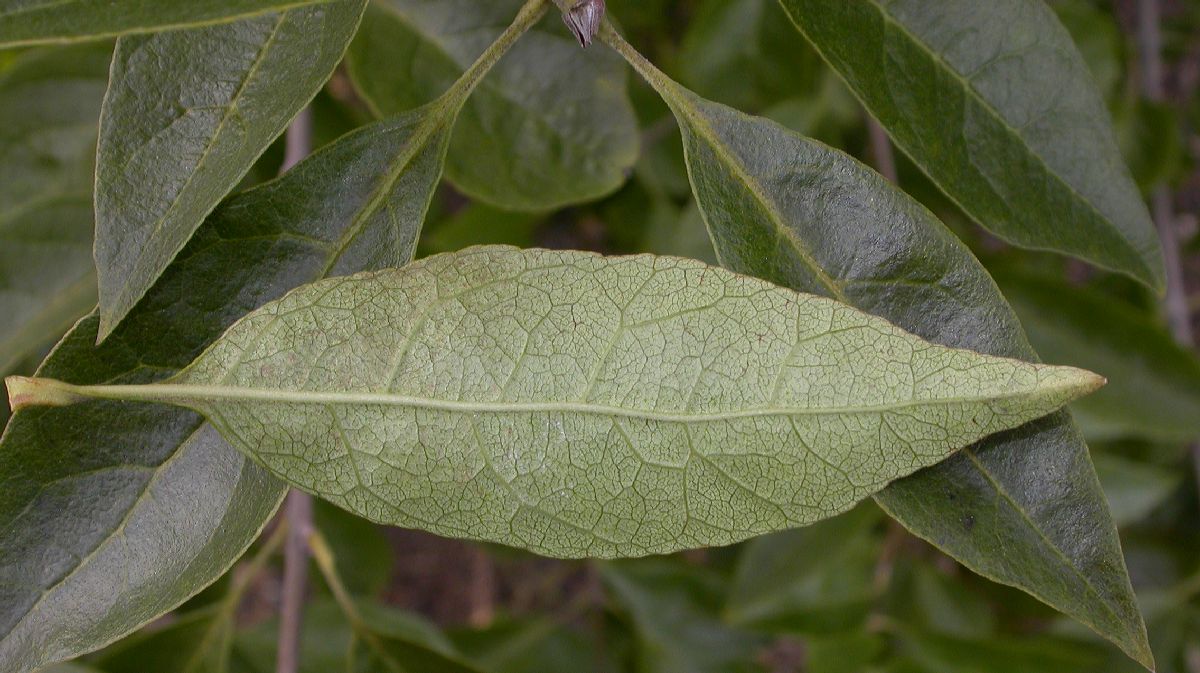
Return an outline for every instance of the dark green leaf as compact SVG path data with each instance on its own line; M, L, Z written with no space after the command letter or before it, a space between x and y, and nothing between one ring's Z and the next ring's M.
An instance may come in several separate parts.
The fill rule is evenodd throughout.
M986 638L992 635L998 630L993 607L984 595L974 592L962 577L949 576L925 561L902 557L897 562L889 587L889 616L903 624L907 628L930 631L962 637Z
M1089 437L1108 439L1133 436L1165 441L1186 441L1200 437L1200 357L1178 345L1156 317L1146 314L1099 290L1073 286L1056 277L999 268L996 275L1005 295L1012 303L1039 354L1050 360L1089 368L1107 377L1110 383L1101 392L1071 407Z
M0 11L0 47L34 43L87 39L124 34L152 32L199 25L226 22L255 15L330 0L198 0L151 2L144 0L111 0L104 2L93 0L9 0Z
M1016 673L1093 673L1101 669L1105 659L1103 651L1091 645L1050 638L969 639L905 629L902 633L901 655L910 658L928 673Z
M716 265L716 256L698 207L693 202L680 212L669 201L660 198L654 200L647 214L643 247L647 251L655 254L681 256Z
M0 372L7 372L49 344L96 304L95 275L91 258L93 222L91 192L97 120L107 76L110 49L106 44L28 52L0 69L0 316Z
M1108 454L1100 453L1093 458L1115 521L1120 527L1139 521L1165 500L1183 481L1179 470L1161 467Z
M323 500L315 502L314 520L315 526L325 536L338 558L342 560L342 577L349 591L359 596L370 597L379 593L391 578L393 563L392 549L382 530L378 525L358 517Z
M722 265L797 289L828 295L885 318L935 342L988 353L1036 359L1017 320L990 277L965 246L924 209L877 174L840 152L807 140L775 124L705 101L670 81L615 35L607 36L673 106L682 126L693 185ZM1152 660L1116 534L1083 439L1067 415L1060 413L969 447L935 467L894 483L875 497L902 524L984 576L1020 588L1091 626L1148 666Z
M636 669L639 673L747 673L764 671L756 662L757 655L767 642L764 637L740 631L723 623L719 617L725 590L720 580L702 569L660 559L648 559L606 564L601 567L604 583L621 612L627 615L638 641Z
M230 615L216 608L207 608L183 615L161 628L152 628L120 642L109 651L103 652L96 662L106 673L143 673L149 671L158 671L176 673L227 673L234 633L234 624Z
M285 488L230 447L195 414L139 405L104 403L67 409L40 409L16 414L0 443L0 528L8 532L0 557L0 657L22 671L99 647L170 609L219 576L254 538L281 498ZM214 213L148 295L104 344L95 346L98 319L93 315L79 323L39 371L93 382L145 382L169 376L189 361L239 316L295 286L326 275L409 260L437 171L439 154L413 142L427 116L413 115L368 126L311 157L281 179L232 198ZM165 545L163 530L174 531Z
M96 164L96 260L100 291L100 340L104 339L150 288L208 214L236 184L294 116L310 100L336 67L357 28L366 0L340 1L261 16L223 25L119 39L102 114Z
M1099 89L1106 97L1115 93L1123 77L1126 58L1124 47L1124 39L1113 12L1108 6L1099 7L1089 0L1051 0L1050 5L1073 39L1097 84Z
M637 158L638 136L633 111L626 94L626 74L618 59L603 49L581 50L555 15L529 32L483 83L465 107L451 143L446 170L448 179L469 196L512 210L541 211L598 197L616 190ZM520 4L520 0L445 0L436 3L413 0L386 0L371 8L347 59L356 87L379 114L395 114L430 101L463 73L480 52L496 37Z
M817 54L801 40L797 40L787 18L775 0L704 0L690 21L680 49L679 60L682 82L703 96L740 109L759 111L780 100L794 96L811 94L818 86L826 69Z
M351 625L338 605L328 598L319 598L306 603L300 640L299 673L342 673L348 671L349 655L353 634ZM279 626L278 619L271 619L237 634L233 654L234 670L249 673L275 673Z
M1174 178L1184 165L1185 143L1178 111L1170 104L1156 103L1130 95L1117 107L1116 116L1118 140L1125 158L1139 186L1147 191Z
M553 616L520 620L505 620L478 631L462 631L451 635L455 643L480 669L493 673L558 673L578 669L591 673L616 673L609 650L599 634L590 634L576 629Z
M285 487L242 457L195 414L140 405L104 403L68 409L43 409L16 414L0 439L0 528L7 535L0 553L0 657L19 673L101 647L168 611L219 577L253 540L282 498ZM99 319L93 314L75 327L38 371L96 382L147 382L172 375L240 316L297 285L333 273L351 273L372 266L410 261L455 113L475 80L454 88L449 98L421 113L369 125L315 154L281 179L230 199L209 218L143 301L103 345L95 345ZM536 11L519 16L508 37L518 33L539 15ZM485 72L491 61L484 61L472 73Z
M864 673L864 671L878 671L872 665L888 651L883 636L860 632L848 632L848 633L806 638L803 642L805 653L803 673Z
M897 143L964 211L1002 238L1018 245L1062 252L1129 275L1159 290L1164 286L1163 263L1153 224L1118 150L1107 111L1081 56L1053 12L1037 0L946 0L935 4L919 0L780 0L800 29L843 77Z
M727 620L739 626L786 632L826 632L846 629L864 621L874 596L873 575L881 545L871 530L882 518L875 506L861 506L851 512L811 526L762 537L749 542L740 556L726 611Z
M440 222L430 224L421 239L419 249L424 255L459 250L473 245L494 244L505 244L520 247L532 247L535 241L535 230L544 218L532 214L500 210L482 203L471 203L450 217Z

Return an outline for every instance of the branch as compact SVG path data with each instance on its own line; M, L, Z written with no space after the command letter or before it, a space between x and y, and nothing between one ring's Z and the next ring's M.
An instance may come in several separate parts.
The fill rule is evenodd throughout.
M867 113L866 120L872 159L878 172L894 184L898 184L898 176L893 149L889 137L880 123Z
M1163 184L1156 187L1152 195L1152 211L1163 249L1167 286L1164 306L1172 333L1180 344L1191 351L1196 346L1191 324L1191 313L1186 293L1180 248L1169 186ZM1139 0L1137 33L1141 86L1144 97L1153 102L1162 102L1165 98L1161 52L1162 47L1159 0ZM1200 485L1200 441L1191 445L1196 482Z
M313 503L312 496L294 489L289 492L285 507L285 515L288 528L284 552L284 573L281 591L280 620L276 673L296 673L299 667L300 634L303 618L308 566L308 539L312 531ZM306 107L293 121L287 132L285 157L280 173L287 172L311 152L312 138L312 112Z

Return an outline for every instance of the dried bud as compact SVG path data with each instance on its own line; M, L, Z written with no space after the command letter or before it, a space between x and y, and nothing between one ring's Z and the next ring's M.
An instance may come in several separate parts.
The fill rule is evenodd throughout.
M599 29L605 13L605 0L581 0L563 15L564 21L584 49L589 46Z

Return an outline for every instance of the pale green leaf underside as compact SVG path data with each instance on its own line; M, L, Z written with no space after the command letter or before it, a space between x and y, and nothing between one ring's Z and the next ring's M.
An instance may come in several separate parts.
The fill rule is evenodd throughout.
M263 13L330 1L326 0L191 0L166 2L151 0L8 0L0 11L0 47L49 42L81 40L183 28L231 21Z
M321 281L245 317L184 372L164 385L82 389L83 394L188 405L206 414L229 440L284 479L375 521L518 546L551 556L634 556L725 543L835 515L897 478L940 461L964 445L1050 412L1102 382L1083 370L1037 365L936 346L850 307L689 260L653 256L617 257L492 246L432 257L399 270Z

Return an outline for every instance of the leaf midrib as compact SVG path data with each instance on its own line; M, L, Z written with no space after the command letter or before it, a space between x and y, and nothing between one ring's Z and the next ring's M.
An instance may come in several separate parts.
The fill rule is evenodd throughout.
M79 32L56 36L41 35L13 40L6 40L0 34L0 47L10 48L44 44L64 44L95 41L122 36L195 29L228 24L273 13L284 12L315 5L330 4L338 0L298 0L288 3L216 17L170 23L142 23L95 33ZM0 13L0 18L7 19L24 13L28 10L42 10L44 6L36 6L9 13ZM73 0L66 0L63 4L67 4Z
M1115 221L1100 211L1095 204L1081 193L1048 164L1043 156L1032 149L1027 139L1012 126L1007 120L974 86L972 82L910 30L893 15L877 0L867 0L879 13L881 19L891 25L913 44L959 83L961 87L983 110L1000 123L1003 128L1016 140L1016 144L1043 169L1053 182L1061 185L1076 203L1082 204L1084 208L1109 226L1136 254L1141 270L1154 279L1157 275L1144 258L1145 251L1131 239L1131 233L1116 225ZM966 212L970 213L975 220L987 219L978 216L974 204L965 202L945 190L947 196ZM813 45L817 45L800 23L793 18L791 10L786 12L793 24ZM1089 261L1099 266L1113 270L1110 263L1089 258ZM858 94L854 87L849 87L853 94L865 105L865 98ZM816 50L828 61L823 49L818 46ZM843 80L847 79L838 68L833 68ZM929 172L922 166L923 172Z
M225 127L244 96L250 83L254 80L271 51L284 24L290 16L290 12L280 12L266 40L255 56L254 61L243 77L198 160L181 187L176 198L172 200L167 209L154 223L149 233L144 240L148 241L158 236L168 221L175 219L174 214L190 195L190 189L196 177L202 173L214 149L224 137ZM139 251L132 265L132 269L141 269L143 260L150 246L144 244ZM127 280L123 285L119 297L124 300L130 292L131 285ZM206 213L195 222L197 228L202 222ZM209 213L217 207L215 202L209 208ZM97 183L96 193L103 191ZM101 217L97 209L97 221ZM97 182L100 174L97 170Z
M1078 384L1066 383L1002 393L1001 394L910 400L874 405L815 407L761 407L707 413L643 410L577 401L501 402L447 400L382 392L342 392L289 390L283 389L165 383L161 384L71 387L77 392L88 397L137 401L153 401L186 405L210 401L259 402L354 406L396 406L448 412L505 414L514 413L571 413L677 423L702 423L770 416L816 416L878 414L918 407L994 402L1074 389Z
M585 154L591 149L577 142L574 136L556 127L535 108L531 107L518 96L514 96L512 90L485 78L479 83L479 87L487 90L500 99L523 111L541 127L549 132L565 145L576 147ZM463 63L443 42L438 40L438 36L427 31L420 25L402 13L401 9L388 2L381 2L376 5L421 38L425 43L433 46L448 61L465 73L471 67L471 62ZM378 102L360 86L359 93L377 117L385 117ZM529 32L536 31L532 27ZM480 25L479 29L486 28Z

